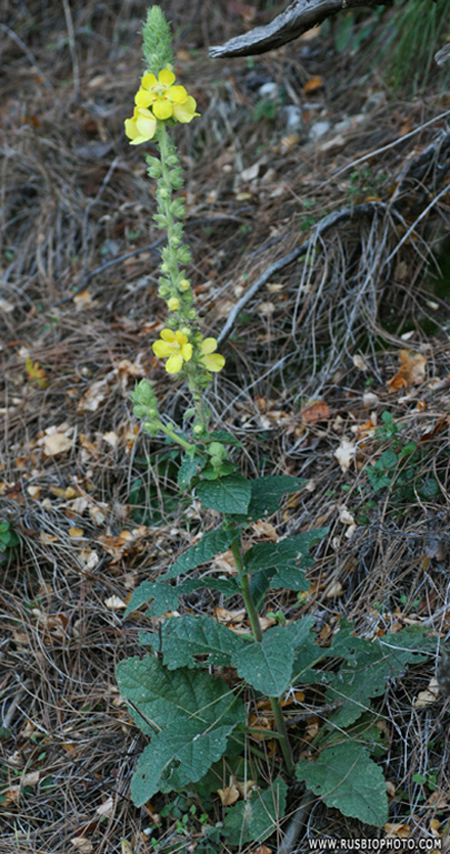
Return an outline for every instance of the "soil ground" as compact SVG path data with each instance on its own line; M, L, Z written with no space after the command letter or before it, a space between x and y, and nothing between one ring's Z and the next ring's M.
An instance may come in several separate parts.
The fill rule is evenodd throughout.
M249 59L208 60L208 48L274 16L272 4L167 0L161 4L173 26L178 76L197 100L201 118L176 130L186 183L186 235L194 254L191 273L206 334L218 336L228 363L209 394L214 423L231 431L244 443L239 462L245 474L291 473L306 478L307 488L269 521L279 536L328 525L329 533L316 549L310 596L303 604L280 590L270 606L292 618L313 613L325 645L343 619L354 620L356 634L369 638L413 624L425 626L439 649L449 631L448 490L450 380L448 227L449 99L433 79L420 94L394 96L379 68L363 61L364 50L339 49L335 23L269 54ZM151 834L162 852L198 850L198 820L183 829L172 815L155 828L152 811L132 806L129 779L145 741L131 720L114 681L115 663L136 652L138 630L148 624L142 614L122 622L124 603L141 580L157 577L198 532L197 509L193 504L188 532L173 489L174 465L162 441L144 438L131 412L130 395L136 381L151 374L163 411L177 421L186 401L185 389L152 356L151 344L164 324L164 305L156 296L161 235L153 224L154 192L141 149L130 147L123 131L142 69L139 29L146 10L140 2L7 2L2 34L2 200L0 314L1 401L0 518L19 539L0 562L2 731L0 777L0 854L108 853L151 850ZM383 766L392 799L390 821L414 837L443 838L449 809L449 703L436 691L421 705L415 701L435 675L434 656L389 685L382 709L393 740ZM373 832L316 801L294 850L308 852L308 833L363 837ZM375 433L388 412L398 432ZM209 610L214 602L199 599L190 607ZM293 795L288 812L294 812L302 792ZM371 44L381 30L374 20ZM210 821L221 821L220 803ZM275 836L263 851L276 851Z

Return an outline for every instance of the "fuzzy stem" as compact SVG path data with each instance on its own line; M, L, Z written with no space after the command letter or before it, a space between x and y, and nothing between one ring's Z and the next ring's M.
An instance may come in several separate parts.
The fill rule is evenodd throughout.
M232 542L231 548L240 577L241 592L244 599L252 630L253 635L256 641L261 642L262 638L262 632L258 614L250 589L249 580L244 571L239 537Z
M286 765L286 769L289 775L292 775L294 771L294 763L293 763L291 746L284 718L281 705L280 699L276 697L269 697L274 717L277 730L280 737L280 746Z
M169 271L167 275L174 287L173 295L178 296L177 285L181 277L181 272L177 252L177 247L172 240L175 235L175 217L172 210L173 191L171 190L165 198L160 198L159 203L167 221L167 241ZM204 403L204 388L198 383L198 371L195 366L187 362L184 366L184 371L192 397L195 413L195 423L197 436L208 432L208 412ZM158 135L163 183L166 188L171 188L170 178L170 171L167 161L168 156L175 154L175 150L170 141L165 123L161 121ZM182 313L174 312L174 315L178 317L181 326L187 323ZM197 330L197 323L193 319L187 322Z
M233 541L231 547L236 564L240 574L240 582L242 595L244 599L252 630L255 641L260 643L262 640L262 633L261 626L257 610L251 593L248 575L244 573L244 570L240 546L240 541L238 538ZM269 697L279 738L281 750L285 761L287 771L291 776L294 771L294 766L291 746L282 710L280 699L277 697Z
M169 427L161 422L159 422L159 426L160 430L166 434L170 438L175 442L181 446L186 450L191 451L195 450L195 445L190 444L179 436Z

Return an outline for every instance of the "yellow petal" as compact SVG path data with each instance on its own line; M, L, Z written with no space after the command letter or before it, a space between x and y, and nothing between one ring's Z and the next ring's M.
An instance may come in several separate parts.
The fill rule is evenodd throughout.
M182 345L183 344L187 344L188 342L188 338L184 333L179 330L177 330L175 334L175 338L178 343Z
M165 366L167 372L173 374L171 373L176 373L180 371L182 367L183 363L183 359L181 353L179 352L177 353L173 353L168 359Z
M158 73L158 82L163 85L168 87L172 85L175 81L175 74L167 69L164 69Z
M126 119L124 125L125 123L125 133L129 139L133 140L140 134L137 130L135 121L132 117L131 119Z
M153 112L157 119L162 120L167 119L171 117L173 112L173 108L171 102L167 100L159 99L153 103L152 108Z
M136 120L136 127L144 141L147 140L152 139L155 133L157 125L156 119L150 114L148 115L149 116L141 114Z
M224 367L225 363L225 359L222 355L218 354L211 355L207 355L203 356L202 361L208 371L214 372L218 372Z
M160 337L165 341L173 342L177 339L175 334L171 329L165 328L160 333ZM176 334L180 334L182 333L178 333Z
M147 108L152 102L156 97L153 93L146 91L143 89L139 89L135 96L135 103L138 107Z
M162 341L157 341L152 344L152 349L155 355L159 358L166 358L171 356L173 352L173 345L166 343Z
M182 357L184 361L188 361L191 359L192 355L192 345L189 343L182 345L181 350Z
M144 88L149 89L155 86L158 82L154 74L152 73L146 73L142 78L141 82L141 86Z
M217 346L217 340L212 337L203 340L201 346L201 354L208 354L212 353L216 350Z
M175 103L173 107L173 114L177 121L184 123L190 122L194 117L200 115L195 112L196 106L196 101L192 96L188 96L184 102L180 103Z
M188 94L184 86L179 85L175 85L170 87L165 94L167 98L171 101L176 102L181 102L187 100Z

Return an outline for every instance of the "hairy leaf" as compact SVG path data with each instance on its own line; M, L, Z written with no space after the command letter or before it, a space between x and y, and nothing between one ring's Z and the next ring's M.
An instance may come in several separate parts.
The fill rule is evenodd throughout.
M279 820L283 817L286 803L287 785L281 778L277 778L269 789L263 792L254 792L249 799L240 802L227 810L224 825L227 841L232 845L240 846L248 842L254 843L263 841L277 829Z
M420 646L424 647L426 639L419 633L405 629L401 632L368 642L366 650L359 648L356 659L352 666L345 664L338 673L333 675L331 685L327 690L326 697L328 702L343 700L343 704L329 719L330 723L336 726L345 727L357 720L368 708L370 699L384 693L387 679L401 675L405 670L407 665L425 660L427 653L420 652Z
M213 618L206 616L198 616L186 615L179 618L171 618L165 621L161 628L162 640L161 649L164 656L164 662L170 670L184 666L193 668L197 666L194 656L208 656L203 665L231 666L233 661L241 649L247 645L245 640L224 626L217 623Z
M187 781L194 781L203 776L213 762L217 761L226 749L226 739L236 726L245 721L245 709L241 700L234 695L222 679L212 679L208 673L198 670L179 669L171 672L154 656L147 655L142 658L135 657L120 662L115 672L121 695L131 703L130 714L143 731L152 737L151 744L141 759L134 783L133 794L138 805L142 805L158 790L169 791L175 788L183 788Z
M211 560L215 555L225 552L229 547L237 535L236 529L225 529L222 528L205 534L197 544L187 550L178 558L170 569L164 575L160 576L160 580L164 580L174 578L185 572L195 568L200 565Z
M142 806L157 792L181 791L189 784L195 782L205 775L213 763L220 759L226 751L228 737L236 725L234 722L200 730L196 722L183 720L181 723L175 722L154 736L139 758L131 783L131 795L136 806Z
M287 688L290 682L294 657L294 647L290 633L284 627L276 626L265 632L261 642L254 642L245 646L237 655L236 664L239 675L257 690L269 696L279 697Z
M200 499L204 507L210 508L226 515L230 515L234 514L243 515L247 513L248 508L252 493L252 483L238 473L212 481L204 481L196 486L196 497Z
M295 568L298 573L298 568L305 564L306 556L308 567L313 562L309 560L308 551L312 544L322 539L328 529L323 528L299 534L276 543L266 542L254 545L245 555L244 562L247 573L274 567L278 571L288 568ZM299 559L300 563L296 564Z
M277 475L258 478L251 482L252 490L250 504L248 508L248 514L253 521L257 520L264 516L274 513L278 510L280 499L286 494L299 491L304 485L306 481L304 479L283 475Z
M388 819L388 804L385 781L381 770L371 758L368 751L360 745L348 739L343 743L324 749L316 761L300 760L296 768L296 777L302 781L330 807L337 807L344 815L354 817L368 824L382 827Z

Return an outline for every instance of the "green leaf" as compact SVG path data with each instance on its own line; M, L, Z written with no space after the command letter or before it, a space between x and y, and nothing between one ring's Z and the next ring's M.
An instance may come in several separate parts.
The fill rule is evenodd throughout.
M309 585L300 569L302 567L306 568L314 563L308 555L308 551L312 544L320 540L329 529L323 528L302 533L276 543L263 543L257 544L247 551L244 558L244 565L247 572L251 573L272 568L278 570L272 577L271 587L275 588L284 587L294 590L307 590Z
M226 515L235 514L243 515L247 513L250 500L252 493L252 487L251 482L238 473L212 481L202 481L196 488L196 497L200 499L204 507L218 511Z
M123 616L126 617L132 612L151 601L154 600L152 607L150 610L153 615L163 614L167 611L176 609L181 591L179 587L174 587L170 585L157 582L144 581L134 590Z
M198 666L193 656L208 656L202 667L206 664L220 666L230 666L240 650L246 645L246 641L224 626L217 623L213 618L206 616L198 616L186 615L179 618L172 617L164 622L161 629L162 637L161 649L164 656L164 662L170 670L184 666L192 668Z
M212 431L209 437L212 441L216 441L225 444L231 445L235 447L242 447L243 443L238 440L233 434L225 430Z
M367 750L348 739L343 743L324 749L316 761L300 760L296 768L296 778L302 781L330 807L337 807L343 815L357 818L365 823L379 827L383 826L388 818L388 802L385 781L381 770L371 758Z
M359 648L354 665L344 664L338 673L333 675L331 684L326 693L327 702L343 701L341 707L329 717L329 724L333 726L345 727L357 720L368 708L370 699L382 695L385 691L387 678L402 675L408 663L414 663L426 660L427 653L419 650L426 640L421 633L413 632L408 628L394 635L389 635L368 643L366 650ZM436 642L431 641L434 648Z
M132 785L133 798L138 806L143 805L157 790L168 791L184 787L187 781L195 781L205 774L209 767L222 756L226 748L226 739L236 726L246 721L244 704L230 690L224 680L212 678L208 673L198 670L179 669L171 672L154 656L147 655L142 658L135 657L120 662L115 672L121 695L131 703L130 714L144 733L152 737L151 743L141 758Z
M281 588L294 591L305 591L309 590L310 584L303 572L296 567L294 567L281 569L273 576L271 586L273 589L277 589Z
M245 646L238 654L235 660L239 676L248 682L258 691L269 696L279 697L288 687L291 679L294 656L294 648L290 634L285 627L277 626L265 632L261 642L256 641Z
M279 827L279 820L284 816L287 792L287 785L281 778L277 778L269 789L263 792L254 792L251 797L228 809L224 822L223 830L227 840L231 845L239 846L249 842L261 842L273 833Z
M218 530L204 534L199 543L187 550L178 558L170 569L160 577L160 580L167 580L178 576L183 573L195 568L200 565L211 560L216 554L225 553L239 532L235 529L228 529L220 528Z
M138 807L143 805L158 791L165 793L173 791L181 791L204 776L214 762L220 759L226 751L228 737L236 725L233 721L225 726L215 726L201 731L195 721L184 721L180 723L174 723L154 736L139 758L131 783L131 793L133 801Z
M178 470L177 481L178 485L181 489L185 489L189 487L192 480L199 471L201 471L204 461L200 456L187 456L182 462Z
M304 479L283 475L261 477L251 482L252 490L251 499L248 511L250 518L254 521L276 512L279 508L280 499L286 494L297 492L303 487L306 482Z

